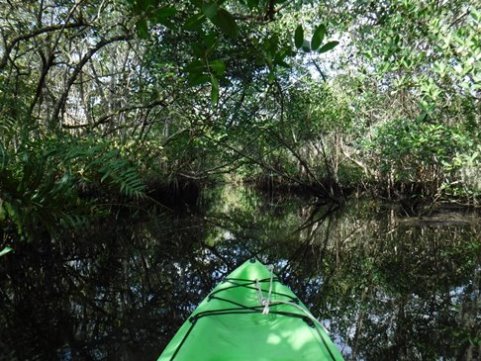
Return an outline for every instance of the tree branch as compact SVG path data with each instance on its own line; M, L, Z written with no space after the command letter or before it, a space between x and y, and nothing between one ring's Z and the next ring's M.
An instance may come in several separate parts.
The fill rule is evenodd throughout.
M132 37L128 35L121 35L108 39L102 40L87 52L77 64L74 69L72 74L68 80L64 91L56 105L51 119L50 125L53 126L59 121L60 114L64 112L66 103L70 89L74 83L82 69L85 65L92 57L95 53L107 45L119 41L127 41Z
M19 42L30 39L45 33L52 32L69 28L76 28L88 25L85 23L71 23L69 24L63 24L48 26L43 28L37 29L28 34L21 35L14 38L10 43L5 45L5 50L3 55L0 61L0 72L4 69L7 63L11 53L13 49Z
M88 128L86 127L94 128L108 121L109 119L122 113L134 110L149 109L158 106L164 106L164 107L168 105L163 98L162 100L157 100L147 104L136 105L127 107L120 108L116 110L101 117L92 124L76 124L74 125L62 124L62 127L66 129L71 129Z

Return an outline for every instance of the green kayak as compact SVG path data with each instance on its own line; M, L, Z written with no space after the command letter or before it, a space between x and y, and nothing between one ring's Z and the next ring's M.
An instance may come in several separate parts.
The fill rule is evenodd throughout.
M282 284L276 276L265 266L257 260L249 260L233 271L204 299L191 316L181 327L160 356L157 361L316 361L340 361L344 359L330 339L323 327L311 314L288 287Z

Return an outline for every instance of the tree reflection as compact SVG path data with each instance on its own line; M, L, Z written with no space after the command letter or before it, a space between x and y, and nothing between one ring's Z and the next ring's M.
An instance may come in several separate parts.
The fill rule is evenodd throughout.
M277 273L330 329L332 337L349 360L475 360L481 357L481 245L478 223L445 223L416 222L399 216L395 208L368 201L353 201L343 206L318 203L312 200L293 197L269 197L244 189L224 189L208 195L200 208L195 213L179 215L156 211L143 218L119 215L79 234L67 234L59 241L45 236L34 243L18 243L14 257L0 258L0 343L3 360L154 360L183 321L215 284L238 264L253 256L275 265Z

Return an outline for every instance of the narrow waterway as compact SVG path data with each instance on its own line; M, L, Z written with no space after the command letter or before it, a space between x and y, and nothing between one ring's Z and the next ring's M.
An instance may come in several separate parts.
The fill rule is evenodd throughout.
M214 285L236 266L252 256L273 265L276 273L329 329L332 338L348 360L480 360L481 356L481 226L478 213L451 207L426 210L422 216L409 214L399 206L364 200L352 200L341 206L293 196L272 197L243 187L226 187L207 191L197 207L173 212L162 208L136 210L132 213L120 212L98 225L65 235L61 240L39 235L38 241L16 244L14 252L0 259L0 360L59 360L63 361L118 360L155 360L176 330Z

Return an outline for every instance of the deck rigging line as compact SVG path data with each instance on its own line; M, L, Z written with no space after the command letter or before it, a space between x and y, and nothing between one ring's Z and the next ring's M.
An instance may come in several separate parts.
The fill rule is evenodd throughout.
M266 315L273 314L288 317L292 317L301 319L316 330L324 346L327 350L332 360L336 361L322 332L320 332L319 327L327 333L323 325L305 309L299 305L299 299L287 294L273 291L273 283L281 283L278 277L275 277L270 267L271 277L263 279L256 280L237 278L226 278L221 283L229 283L233 285L211 292L208 296L208 301L215 299L234 305L235 307L204 311L197 314L189 318L191 325L169 360L174 361L180 350L197 323L201 318L234 314L239 315L259 313ZM241 287L256 291L260 302L260 305L248 306L232 300L218 296L219 293ZM275 309L270 309L283 305L290 305L301 311L302 313L279 311ZM290 301L271 301L272 294L290 299ZM261 283L269 283L269 290L262 289ZM267 298L262 294L265 290L267 293Z

